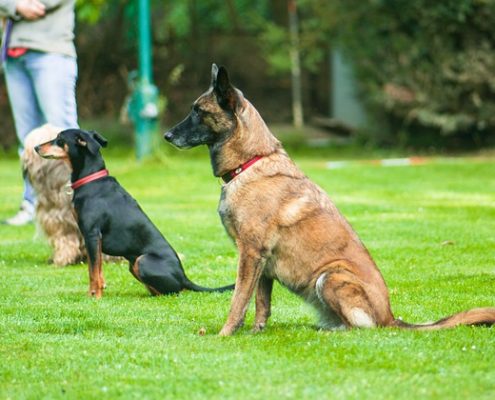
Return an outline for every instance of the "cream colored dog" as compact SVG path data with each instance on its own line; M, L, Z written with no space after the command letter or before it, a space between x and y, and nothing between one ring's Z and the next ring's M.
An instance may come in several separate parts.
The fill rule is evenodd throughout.
M37 223L47 238L53 250L52 260L55 265L64 266L82 261L85 256L84 242L78 227L72 202L72 195L70 187L70 171L68 165L61 160L45 160L34 151L35 146L55 138L62 129L46 124L30 132L26 138L24 145L25 149L22 158L23 168L34 188L37 194L36 215Z

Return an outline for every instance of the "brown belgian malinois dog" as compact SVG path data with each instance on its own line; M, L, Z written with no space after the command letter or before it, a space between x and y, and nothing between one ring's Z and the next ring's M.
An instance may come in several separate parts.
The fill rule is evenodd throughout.
M270 314L271 293L274 279L316 307L320 314L322 327L328 329L359 327L394 327L425 330L448 328L458 325L491 325L495 323L495 308L478 308L456 314L433 323L413 325L394 318L389 301L388 289L380 272L360 239L323 190L308 179L290 159L278 140L272 134L255 108L230 82L226 69L213 64L210 88L193 103L191 112L185 119L164 135L165 139L180 149L204 144L208 145L214 175L224 179L218 211L226 230L239 249L238 273L229 316L220 333L224 336L230 335L243 324L250 299L256 288L256 310L254 331L262 331Z

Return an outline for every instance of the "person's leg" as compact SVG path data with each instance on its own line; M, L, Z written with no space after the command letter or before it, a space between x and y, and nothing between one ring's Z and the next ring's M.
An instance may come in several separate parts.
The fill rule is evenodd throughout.
M57 54L34 52L29 52L27 60L27 66L30 72L34 85L36 96L45 121L46 122L65 129L78 127L75 91L77 76L77 63L75 58Z
M40 126L43 122L42 114L37 101L32 81L30 75L26 69L25 59L26 55L16 59L9 58L4 64L5 76L8 94L19 143L19 155L22 155L24 139L30 131ZM19 213L6 221L9 224L18 225L22 225L31 221L34 213L34 205L36 198L34 190L25 176L24 178L24 186L23 201Z

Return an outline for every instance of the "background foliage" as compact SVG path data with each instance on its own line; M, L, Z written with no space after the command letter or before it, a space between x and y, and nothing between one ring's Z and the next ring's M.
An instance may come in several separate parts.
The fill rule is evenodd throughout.
M495 26L495 2L491 0L445 0L434 2L423 0L378 0L370 1L348 0L337 0L331 1L317 0L306 2L307 7L322 20L332 21L327 25L328 30L319 30L320 24L314 24L311 31L318 30L332 42L336 40L354 64L362 96L367 102L373 112L386 116L393 124L393 132L401 132L411 136L425 131L429 134L448 135L469 134L482 143L495 129Z
M367 106L371 129L365 130L366 137L376 142L430 144L440 143L457 144L463 139L482 145L494 140L495 116L495 0L445 0L434 2L423 0L297 0L300 23L300 50L303 68L303 102L308 122L315 116L328 116L331 105L331 90L329 57L331 49L341 49L353 64L358 81L359 98ZM267 121L287 123L291 121L289 41L286 0L263 1L259 0L183 0L171 2L152 0L154 76L161 94L166 97L168 106L163 123L172 124L184 115L190 103L208 84L210 62L228 65L234 81L263 113ZM81 119L106 117L117 119L128 93L127 76L136 66L136 8L133 0L77 0L77 44L79 59L78 103ZM0 115L1 143L6 146L15 142L3 81L0 85Z

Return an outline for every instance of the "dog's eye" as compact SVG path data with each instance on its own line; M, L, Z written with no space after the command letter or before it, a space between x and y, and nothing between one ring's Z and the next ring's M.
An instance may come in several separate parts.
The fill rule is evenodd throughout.
M196 104L195 103L192 107L192 111L197 114L200 115L205 115L209 113L203 109L202 109Z
M59 138L55 141L55 144L60 147L62 147L64 144L65 143L63 139Z

